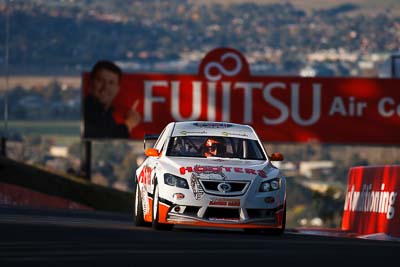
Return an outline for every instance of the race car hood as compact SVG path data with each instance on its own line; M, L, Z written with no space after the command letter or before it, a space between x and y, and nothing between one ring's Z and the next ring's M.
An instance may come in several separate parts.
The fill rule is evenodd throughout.
M278 176L280 171L267 161L261 160L225 159L220 158L210 159L211 158L206 159L198 158L194 159L190 158L170 158L164 163L167 163L171 172L176 172L180 176L189 178L194 172L201 177L199 178L214 180L212 179L221 180L252 180L257 177L266 178L274 178Z

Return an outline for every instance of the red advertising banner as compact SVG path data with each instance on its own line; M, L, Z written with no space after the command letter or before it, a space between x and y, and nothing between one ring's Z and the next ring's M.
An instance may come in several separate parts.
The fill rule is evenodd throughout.
M342 220L342 229L364 235L379 233L384 233L394 237L400 237L400 218L399 214L400 206L397 195L400 191L400 165L394 165L390 166L380 166L354 167L349 170L348 184Z
M132 109L140 115L140 123L131 130L129 139L143 139L144 133L159 133L168 122L175 121L193 120L212 121L222 121L248 124L253 126L263 141L274 142L308 142L313 141L325 143L356 144L400 144L400 79L362 78L321 78L254 76L250 74L249 64L240 52L231 48L218 48L209 52L202 61L197 75L181 74L137 74L127 73L123 75L119 92L113 100L113 116L119 123L123 123L127 112ZM89 93L89 76L86 72L83 76L83 87L84 97ZM94 137L86 134L86 128L82 136L88 138Z

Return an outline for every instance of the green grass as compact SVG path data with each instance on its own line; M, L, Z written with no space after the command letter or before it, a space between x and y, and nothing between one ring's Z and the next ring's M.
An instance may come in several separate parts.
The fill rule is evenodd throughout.
M8 121L8 128L10 132L17 132L21 134L38 135L51 135L68 136L72 137L73 136L80 137L80 121ZM4 129L4 120L2 129Z

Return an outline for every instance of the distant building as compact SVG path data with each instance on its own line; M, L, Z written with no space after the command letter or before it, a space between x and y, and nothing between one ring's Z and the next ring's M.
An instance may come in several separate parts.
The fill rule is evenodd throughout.
M315 77L317 74L316 70L314 70L316 69L310 66L307 66L301 69L299 74L301 75L299 76L306 77Z
M300 162L299 169L299 174L304 176L308 178L321 178L321 176L326 177L324 176L328 176L333 173L333 168L334 170L335 165L333 161L309 161L305 162Z
M388 78L393 77L400 78L400 52L398 53L394 53L387 58L381 65L379 69L379 77L384 78Z
M56 157L67 158L69 156L68 149L67 147L63 146L52 146L51 148L50 146L49 154L52 156Z
M285 174L285 175L290 176L294 176L298 174L298 167L295 163L288 161L290 162L273 162L273 166L274 165L278 168L282 170Z

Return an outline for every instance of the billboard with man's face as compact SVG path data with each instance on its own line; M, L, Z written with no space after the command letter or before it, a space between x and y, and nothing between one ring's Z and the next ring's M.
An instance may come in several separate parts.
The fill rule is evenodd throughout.
M112 115L116 122L122 125L127 123L127 114L134 112L139 120L129 131L129 139L142 140L145 133L159 133L168 122L175 121L197 120L206 121L222 121L248 124L254 127L262 140L268 142L313 142L351 144L400 144L400 79L360 78L315 78L268 76L251 76L249 65L243 55L237 50L230 48L218 48L209 52L201 62L198 74L163 74L127 73L123 74L119 91L112 103ZM84 96L89 92L89 75L83 74L83 88Z

